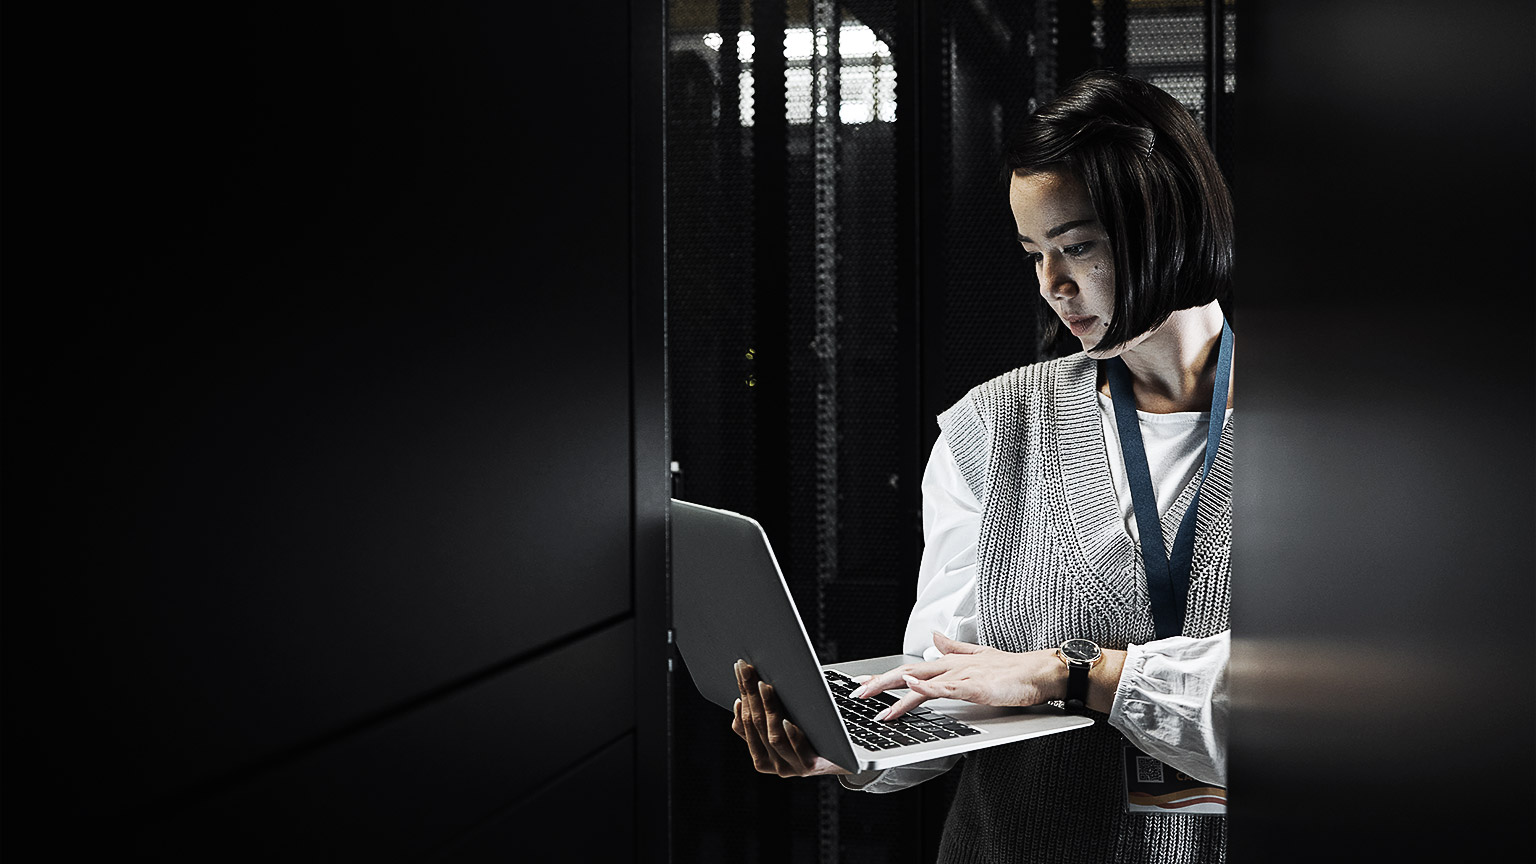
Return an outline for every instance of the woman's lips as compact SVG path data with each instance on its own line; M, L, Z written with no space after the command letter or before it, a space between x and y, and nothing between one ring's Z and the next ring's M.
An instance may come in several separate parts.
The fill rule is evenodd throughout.
M1068 316L1064 319L1073 335L1080 338L1088 334L1097 320L1097 316Z

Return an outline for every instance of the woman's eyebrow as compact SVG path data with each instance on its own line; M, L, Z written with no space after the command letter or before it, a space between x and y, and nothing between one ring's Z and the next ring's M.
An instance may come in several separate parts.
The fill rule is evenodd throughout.
M1049 239L1056 237L1072 229L1083 225L1096 223L1097 220L1092 218L1086 218L1067 222L1050 229L1046 232L1045 237ZM1036 242L1024 235L1020 234L1018 236L1019 242L1027 242L1031 243Z

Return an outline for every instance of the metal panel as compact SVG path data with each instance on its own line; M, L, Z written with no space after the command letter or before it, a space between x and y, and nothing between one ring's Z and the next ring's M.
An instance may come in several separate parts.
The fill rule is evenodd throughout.
M667 509L671 488L666 396L666 154L665 68L667 60L664 0L637 0L630 4L631 231L630 364L633 603L636 643L633 650L636 724L633 746L632 787L627 787L616 777L606 782L607 788L632 797L618 805L634 808L633 860L645 862L671 861L672 811L670 592L667 561ZM620 849L622 832L596 841Z
M647 844L643 814L630 812L629 792L636 784L637 740L628 735L577 763L567 772L449 848L423 859L444 864L463 864L520 861L624 862L628 861L667 860L664 849Z
M633 525L632 445L665 470L652 425L631 436L633 388L652 383L652 419L659 420L659 381L631 381L630 17L622 12L573 22L569 8L471 4L167 4L132 10L104 7L27 27L48 55L71 59L33 102L46 110L24 165L50 185L46 199L19 207L54 237L28 251L52 276L10 281L6 299L6 651L7 837L70 844L127 843L138 823L257 784L410 725L412 755L440 747L460 766L472 741L489 755L482 715L443 709L518 663L630 616L632 554L660 552L653 505ZM335 835L375 812L441 813L455 800L465 805L436 825L391 821L380 837L421 827L401 848L439 837L449 822L504 805L513 783L424 803L421 789L360 768L368 787L340 770L323 781L351 798L278 800L264 817L273 836ZM632 726L635 634L605 658L620 675L604 722ZM488 762L464 769L466 784L522 770ZM542 50L567 34L584 48L560 57ZM23 763L23 751L48 760L38 771Z
M415 711L363 731L187 806L141 827L135 847L139 855L155 861L417 860L469 833L527 795L564 775L582 760L621 739L631 740L635 721L633 670L623 661L635 641L633 623L623 621L474 686L461 689ZM620 820L633 813L629 789L619 786ZM562 704L557 694L575 695L572 689L584 690L582 708ZM579 823L574 813L560 823L573 828Z
M1529 860L1536 851L1529 817L1536 810L1532 659L1536 654L1536 552L1532 545L1536 368L1530 360L1536 277L1530 250L1536 231L1536 64L1532 44L1536 12L1525 3L1258 3L1245 14L1239 142L1248 204L1238 211L1245 291L1237 363L1240 410L1234 550L1231 754L1231 856L1233 861Z

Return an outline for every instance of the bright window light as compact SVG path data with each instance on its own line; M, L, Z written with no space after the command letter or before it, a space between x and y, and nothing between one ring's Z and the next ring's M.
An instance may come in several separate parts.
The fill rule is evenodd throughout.
M894 122L896 115L896 71L890 49L869 27L855 23L842 25L838 39L840 100L838 120L846 125L871 122ZM827 107L816 103L812 70L817 41L811 28L790 28L784 36L786 115L788 122L798 125L811 122L813 116L826 116ZM737 56L742 65L739 81L740 115L742 126L753 126L755 82L750 66L754 53L754 38L750 30L737 33ZM718 52L725 42L720 33L706 33L701 40L710 51Z

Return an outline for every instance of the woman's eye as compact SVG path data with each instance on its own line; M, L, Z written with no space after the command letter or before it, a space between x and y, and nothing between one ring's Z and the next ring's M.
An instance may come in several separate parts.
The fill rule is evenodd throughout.
M1090 241L1063 247L1064 254L1074 257L1081 257L1091 250L1094 244Z
M1025 262L1033 265L1037 265L1042 260L1043 256L1037 252L1031 252L1026 250L1024 253Z

